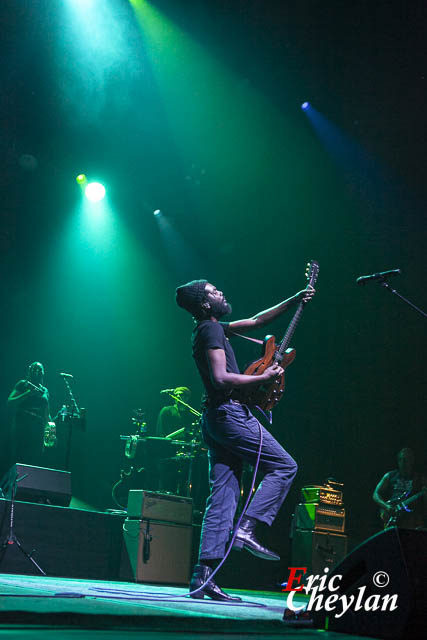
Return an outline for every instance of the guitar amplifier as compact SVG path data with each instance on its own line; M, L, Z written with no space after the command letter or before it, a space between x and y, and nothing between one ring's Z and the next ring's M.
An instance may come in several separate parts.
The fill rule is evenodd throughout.
M192 524L192 498L185 497L143 490L130 490L128 496L127 514L128 518L147 519L151 519L179 524Z
M321 486L314 485L310 486L306 486L301 488L301 497L303 502L308 503L321 503L340 506L343 504L343 495L342 491L334 489L328 486Z
M319 530L339 532L343 533L345 529L345 507L331 506L326 504L302 503L297 505L295 512L295 525L297 529L315 530Z

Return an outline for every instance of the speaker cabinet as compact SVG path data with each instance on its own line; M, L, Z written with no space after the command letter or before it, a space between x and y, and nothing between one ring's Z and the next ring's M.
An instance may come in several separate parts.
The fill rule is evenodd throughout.
M11 499L12 494L13 484L17 478L23 478L16 485L15 499L19 501L31 502L48 504L60 506L69 506L72 497L71 484L71 472L15 463L1 480L1 484L4 494L7 499Z
M129 579L127 574L130 566L132 578L137 582L145 582L179 584L188 584L190 575L192 535L192 527L189 526L151 520L138 520L126 518L124 527L125 556L122 560L122 566L121 575L122 579Z
M191 498L142 490L130 490L128 495L127 514L129 518L134 518L152 520L157 520L167 522L173 522L177 524L192 524L192 500Z
M333 569L337 564L343 560L347 552L347 536L335 533L311 530L296 529L293 533L291 559L291 566L302 566L307 567L306 576L313 574L322 574L325 568Z
M338 575L342 577L338 580L339 588L333 593L349 598L354 595L354 603L363 586L363 602L370 598L370 605L366 611L365 605L356 610L352 606L341 616L337 618L333 612L327 613L323 610L315 613L315 626L333 631L370 636L387 640L406 640L425 637L425 625L427 618L427 532L419 530L406 530L393 527L379 533L363 542L336 567L331 576ZM390 606L374 610L373 606L376 600L381 604L385 596L392 596L397 593L396 609L392 610ZM326 590L325 598L330 595Z

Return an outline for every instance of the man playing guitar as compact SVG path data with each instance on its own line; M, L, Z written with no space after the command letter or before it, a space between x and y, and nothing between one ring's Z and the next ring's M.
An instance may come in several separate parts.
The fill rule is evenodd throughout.
M272 524L288 492L297 470L297 464L293 459L251 413L240 394L260 384L272 381L283 374L283 368L277 363L267 368L259 375L246 375L240 373L228 336L234 333L244 333L263 327L281 315L295 303L309 301L316 291L310 286L275 306L247 319L226 323L218 321L222 316L231 313L231 307L220 290L205 280L196 280L176 288L176 303L189 312L197 323L192 335L193 354L206 391L206 406L201 419L202 435L208 447L210 491L203 520L199 557L190 584L190 592L207 583L194 597L202 598L206 595L214 600L239 600L227 594L209 577L218 563L224 556L240 494L240 481L243 460L255 465L262 431L263 440L259 468L264 477L255 494L239 527L233 548L240 550L244 548L258 557L270 560L280 560L279 556L261 545L255 536L255 527L258 521Z
M373 494L373 499L381 508L381 515L386 527L394 525L404 528L416 528L425 526L427 507L427 479L415 471L415 456L413 450L409 448L403 448L397 455L398 468L385 474L376 487Z

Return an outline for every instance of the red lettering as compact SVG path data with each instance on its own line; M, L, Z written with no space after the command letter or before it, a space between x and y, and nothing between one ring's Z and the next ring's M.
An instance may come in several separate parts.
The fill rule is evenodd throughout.
M285 588L281 589L286 592L293 591L303 591L303 587L302 583L299 587L293 587L294 580L298 584L300 584L302 576L306 573L308 567L287 567L290 571L288 581ZM296 573L298 571L302 571L303 573L297 576Z

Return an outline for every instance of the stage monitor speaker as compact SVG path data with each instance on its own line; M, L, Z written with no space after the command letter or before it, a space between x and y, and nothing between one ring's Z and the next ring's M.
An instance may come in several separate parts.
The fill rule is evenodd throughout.
M72 497L71 486L71 472L45 468L16 463L9 470L1 481L2 488L7 499L11 499L12 495L13 485L16 478L23 478L16 485L15 499L19 501L31 502L49 504L60 506L69 506Z
M137 520L126 518L123 529L125 546L122 562L121 579L133 579L137 582L145 582L179 584L188 584L190 570L192 539L192 526L175 524L150 520ZM127 576L130 563L131 576Z
M393 527L379 533L368 539L360 545L339 564L329 576L339 575L342 579L334 581L339 585L337 590L325 591L324 599L333 594L340 596L354 597L353 606L359 596L360 607L351 606L342 616L336 617L342 610L327 612L323 610L314 613L315 626L333 631L374 637L386 640L404 640L425 637L427 614L427 531L400 529ZM387 597L397 595L395 608Z

